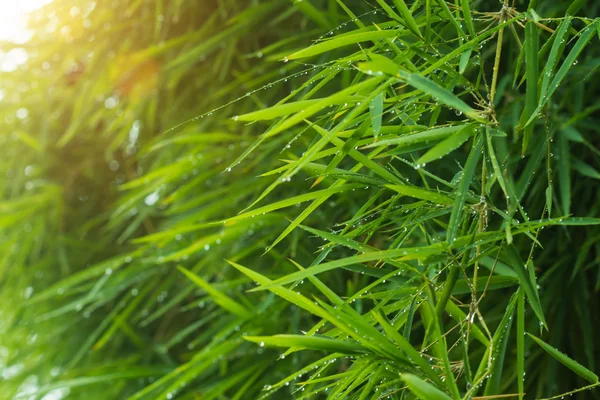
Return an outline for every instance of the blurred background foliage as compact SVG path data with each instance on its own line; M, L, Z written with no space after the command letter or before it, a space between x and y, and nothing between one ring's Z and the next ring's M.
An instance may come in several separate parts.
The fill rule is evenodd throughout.
M460 198L462 169L478 139L467 138L452 148L457 151L423 169L416 160L433 144L362 149L380 133L384 140L436 125L461 126L465 117L424 93L416 94L392 81L369 81L356 67L372 53L386 54L413 73L427 71L433 81L468 99L469 107L482 108L491 86L497 87L493 113L494 131L477 126L478 137L486 137L483 170L478 166L458 230L464 248L449 253L469 271L450 301L462 307L453 314L481 320L487 333L518 331L504 310L523 296L523 276L515 276L504 248L512 226L516 245L538 290L549 331L543 330L530 309L523 328L597 372L600 274L596 220L560 220L561 216L594 217L598 214L597 187L600 165L598 146L598 37L591 39L542 113L525 149L519 122L525 103L525 14L540 17L540 73L567 10L577 16L567 28L568 48L556 58L564 60L586 26L597 27L598 4L592 1L519 1L504 8L503 20L520 16L505 32L497 84L492 82L497 33L476 43L467 55L437 66L436 61L497 25L499 1L415 1L406 8L427 40L419 41L399 1L179 0L54 0L31 15L32 38L23 44L0 42L0 52L23 58L17 67L5 66L0 74L1 177L0 228L0 397L42 399L255 399L265 395L274 398L411 398L398 374L415 370L375 352L362 356L327 343L320 350L284 352L242 338L320 330L329 338L347 339L328 323L317 325L323 316L307 311L293 295L296 290L334 314L341 296L375 337L395 338L386 328L390 323L424 353L437 341L424 304L432 300L422 291L452 279L445 258L415 256L400 267L386 257L369 259L325 274L294 280L292 295L266 291L247 293L258 283L239 263L274 280L309 266L377 250L434 245L446 240L451 208L444 198L407 194L387 186L408 181L425 190L441 187ZM499 335L501 349L491 366L486 394L519 393L519 355L524 356L526 398L550 397L587 384L528 338L525 349ZM402 30L402 40L355 40L316 54L310 60L285 58L315 42L355 31ZM479 330L480 344L449 349L460 392L468 399L474 394L468 364L486 358L486 335ZM469 308L472 272L482 264L493 281L478 314ZM301 100L304 111L328 95L332 101L304 119L298 107L283 112L267 106ZM449 343L460 339L465 323L452 333L450 317L441 319ZM437 352L424 357L444 379L449 377ZM325 147L319 145L323 129L331 132L340 120L345 124ZM348 92L359 81L384 85L380 104L374 99L376 84ZM488 155L492 138L507 189ZM473 10L476 32L465 20L464 2ZM473 244L465 239L485 232L500 234ZM315 345L291 341L282 347L315 349ZM378 323L374 307L392 320ZM247 113L266 109L273 115L253 117ZM593 398L598 392L584 391L576 396Z

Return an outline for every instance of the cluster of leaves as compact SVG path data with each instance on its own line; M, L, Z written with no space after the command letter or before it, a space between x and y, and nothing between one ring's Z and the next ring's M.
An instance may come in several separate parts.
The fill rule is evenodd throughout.
M0 203L1 251L0 360L3 398L168 399L340 398L357 399L401 399L544 398L572 393L581 398L597 395L599 349L593 338L598 327L600 278L595 180L600 179L600 154L593 138L598 132L595 73L599 65L600 5L578 0L549 2L421 1L269 1L117 0L106 2L55 0L33 17L34 39L20 46L29 59L15 71L1 74L3 128L2 199Z

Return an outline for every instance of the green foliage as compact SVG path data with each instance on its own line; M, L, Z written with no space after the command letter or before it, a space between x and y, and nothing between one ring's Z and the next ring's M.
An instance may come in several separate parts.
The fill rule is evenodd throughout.
M32 16L33 39L24 44L0 43L3 52L20 46L29 57L16 71L0 73L2 142L0 220L0 361L2 398L149 399L254 399L265 398L382 399L558 398L568 393L584 399L597 396L600 349L597 344L600 281L597 182L600 167L598 106L600 5L580 0L543 2L426 1L240 0L117 0L104 2L55 0Z

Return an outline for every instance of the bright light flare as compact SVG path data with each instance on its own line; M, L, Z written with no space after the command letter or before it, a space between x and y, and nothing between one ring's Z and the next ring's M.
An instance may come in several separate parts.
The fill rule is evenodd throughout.
M53 0L0 0L0 41L16 43L24 43L29 40L32 34L27 28L28 14L51 2ZM28 56L25 49L15 48L5 53L0 50L0 72L11 72L17 69L17 67L27 61Z
M29 13L51 2L53 0L0 0L0 41L8 41L18 43L23 43L31 37L31 33L27 28L27 18Z

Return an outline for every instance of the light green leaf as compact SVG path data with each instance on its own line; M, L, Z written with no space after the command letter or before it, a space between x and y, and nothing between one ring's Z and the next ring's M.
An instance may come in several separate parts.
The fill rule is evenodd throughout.
M576 64L577 58L591 39L596 29L596 24L590 24L579 33L580 36L554 77L551 83L549 83L550 75L548 75L551 70L552 65L549 65L551 58L554 58L552 52L555 50L555 46L553 46L550 54L542 83L541 95L538 106L525 125L526 126L533 122L533 121L541 111L546 104L557 89L571 68ZM559 34L563 32L558 32L555 41L559 39ZM564 23L572 17L568 17L562 22ZM562 28L562 23L560 29Z
M408 357L412 362L419 366L422 372L428 376L431 380L436 382L438 385L443 386L443 382L428 362L423 358L422 354L413 347L407 339L406 339L391 325L389 323L384 316L376 312L372 312L373 315L379 324L383 327L385 332L398 346Z
M440 142L428 151L416 161L416 164L423 165L432 161L440 159L444 156L452 152L458 148L472 136L475 132L472 125L465 125L462 129Z
M465 165L454 202L452 211L448 227L446 240L448 244L452 245L456 237L463 213L464 205L469 188L473 180L474 173L480 158L483 145L483 136L479 135L476 139Z
M225 220L224 223L228 223L275 211L284 208L292 206L308 201L329 196L333 194L353 189L360 187L360 185L354 184L350 184L346 185L342 185L312 192L304 193L304 194L287 199L272 203L268 205L255 209Z
M524 291L534 312L542 324L547 327L536 284L531 280L530 273L526 268L516 248L512 245L505 245L504 248L512 267L517 274L521 284L521 287Z
M386 187L401 194L418 199L430 201L437 204L453 204L454 200L445 194L431 190L423 189L415 186L405 185L386 185Z
M405 373L401 375L401 377L407 385L410 391L418 398L422 400L452 400L449 396L434 386L424 381L415 375Z
M342 47L368 41L372 41L387 38L391 38L397 36L398 32L394 30L380 30L376 31L353 33L339 36L316 44L312 46L296 52L287 57L288 60L294 60L308 57L320 54Z
M283 285L304 279L310 276L316 275L352 264L358 264L366 262L392 259L407 260L422 259L432 255L439 254L445 251L445 246L442 242L432 245L419 247L384 250L364 253L364 254L343 258L328 262L287 275L274 281L270 284L252 289L251 291L260 291L274 287Z
M469 62L472 51L472 49L470 49L461 54L461 56L459 62L459 74L463 74L467 67Z
M404 22L404 23L411 32L420 37L422 37L418 26L406 4L403 0L393 0L397 10L400 14Z
M257 111L233 117L234 120L239 121L245 121L249 122L261 120L270 120L279 117L299 112L310 106L324 100L322 99L313 99L309 100L306 100L289 103L278 104L278 105Z
M583 378L593 383L597 383L599 381L599 377L597 375L563 353L556 349L537 337L531 334L527 333L528 336L532 339L539 345L549 354L558 361L565 366Z
M407 73L401 73L401 77L410 85L433 97L433 99L463 113L470 118L481 122L485 122L485 119L480 116L479 112L469 106L462 100L457 97L452 93L429 79L417 74Z
M291 347L318 350L322 350L333 353L352 354L366 353L366 349L358 344L347 341L336 340L325 337L300 335L281 334L272 336L246 336L243 338L254 343L258 343L262 346Z
M381 82L382 78L376 77L364 81L351 86L319 101L314 103L288 118L265 133L263 137L272 137L288 129L305 120L315 114L332 105L340 104L353 99L353 95L361 91L368 91Z
M542 78L542 85L540 91L540 102L547 91L557 63L565 46L565 37L568 33L568 29L573 19L569 16L563 19L553 35L553 43L547 59Z
M526 79L527 83L526 92L526 102L524 112L524 120L526 120L534 113L538 103L538 88L539 72L538 61L539 35L537 26L532 20L526 24L525 55L526 53ZM529 124L524 130L522 148L522 154L524 154L533 132L533 124Z
M514 309L518 298L518 294L514 294L508 305L503 317L494 334L493 340L494 346L487 349L480 366L487 366L489 361L485 360L492 350L491 368L484 392L484 396L491 396L501 394L500 387L505 370L503 367L509 338L511 331ZM481 367L478 371L478 376L482 371Z
M219 305L230 312L244 318L248 318L252 316L252 313L245 307L221 292L206 281L192 272L178 265L179 270L194 283L207 292L214 300Z
M402 146L406 146L414 144L433 141L443 139L464 128L464 125L451 125L449 126L443 126L434 128L421 132L399 136L395 135L393 137L381 140L372 144L365 146L365 148L370 148L374 147L395 145Z
M385 93L381 92L372 100L369 107L372 127L374 137L377 138L381 129L382 124L383 108L383 94Z
M474 37L476 36L476 33L473 21L470 5L470 0L461 0L461 5L465 22L470 35Z

